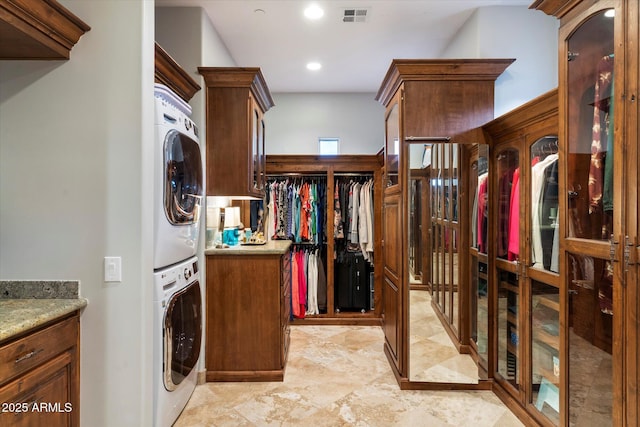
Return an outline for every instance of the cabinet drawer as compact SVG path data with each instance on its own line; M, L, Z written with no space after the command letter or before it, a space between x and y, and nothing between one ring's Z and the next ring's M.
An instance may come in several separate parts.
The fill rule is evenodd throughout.
M72 425L73 410L75 410L70 391L70 372L73 359L69 352L65 352L10 383L0 388L0 402L4 402L15 406L0 414L0 425L10 425L14 427L26 426L43 426L52 427Z
M0 385L11 379L23 373L61 353L65 350L76 345L78 337L78 317L73 317L53 325L18 340L0 347Z

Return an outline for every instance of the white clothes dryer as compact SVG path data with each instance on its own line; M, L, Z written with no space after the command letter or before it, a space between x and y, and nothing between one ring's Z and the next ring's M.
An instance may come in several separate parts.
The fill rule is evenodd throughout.
M199 234L200 211L203 195L203 168L197 128L190 118L191 110L189 105L164 85L155 84L155 137L154 208L154 271L184 260L196 254Z
M154 427L167 427L173 424L185 407L196 386L197 380L197 365L201 349L202 324L202 299L197 256L166 269L154 273L154 326L153 330L154 352L153 375L154 397Z

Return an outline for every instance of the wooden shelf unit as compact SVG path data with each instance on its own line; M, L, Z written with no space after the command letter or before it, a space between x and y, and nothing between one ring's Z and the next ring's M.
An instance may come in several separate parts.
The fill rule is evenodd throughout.
M349 155L327 156L305 155L268 155L266 161L266 170L267 176L289 175L293 177L297 175L302 177L306 174L317 176L326 174L327 186L327 204L326 208L327 240L326 244L327 252L326 272L327 282L327 313L316 315L308 315L303 319L294 319L292 324L361 325L381 325L382 304L381 295L382 291L381 278L382 263L381 226L379 219L381 215L382 185L381 160L379 155ZM335 247L333 236L334 212L334 185L335 179L340 173L370 174L374 181L374 235L376 239L374 246L374 309L364 313L344 311L336 312L335 301L334 268L333 255Z

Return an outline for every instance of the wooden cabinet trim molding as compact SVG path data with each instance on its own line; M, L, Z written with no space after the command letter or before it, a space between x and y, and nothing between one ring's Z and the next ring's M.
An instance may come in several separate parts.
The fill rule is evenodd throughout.
M549 15L554 16L560 18L563 16L578 4L582 0L537 0L528 8L539 10Z
M89 26L55 0L0 0L0 39L4 40L0 48L0 59L23 59L46 60L69 59L71 50L83 34L90 30Z
M303 172L325 172L329 170L349 172L370 172L379 169L382 165L382 158L377 155L341 155L329 156L307 155L267 155L267 165L266 169L268 174Z
M510 132L513 129L520 129L525 128L533 123L540 122L558 115L558 90L556 88L495 119L482 127L489 133L493 139L499 139Z
M160 83L165 85L175 92L187 102L201 89L200 85L157 43L155 45L155 82Z
M224 67L199 67L198 70L203 76L207 87L228 87L232 88L245 87L250 89L264 113L275 105L261 70L257 67L238 67L234 68Z
M494 81L515 59L507 59L399 59L394 59L383 80L375 99L386 106L404 81L434 81L483 80Z

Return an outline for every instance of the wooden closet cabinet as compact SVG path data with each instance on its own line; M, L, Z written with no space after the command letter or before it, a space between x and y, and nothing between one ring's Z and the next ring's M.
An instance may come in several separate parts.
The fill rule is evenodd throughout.
M263 76L259 68L199 67L199 71L204 77L206 88L206 173L207 196L227 196L237 199L262 199L264 195L266 158L265 153L265 126L264 115L274 104L273 100Z
M305 155L268 155L267 160L267 174L270 179L292 180L317 179L326 182L326 202L323 213L325 225L325 235L322 242L316 244L326 256L324 263L326 278L326 309L318 314L309 314L302 318L295 318L291 321L295 324L309 324L380 325L382 309L382 248L381 244L382 226L380 219L382 208L382 183L381 158L377 155L345 155L327 156ZM373 225L373 261L368 262L367 271L373 272L373 301L367 305L369 309L359 310L348 309L340 311L339 300L340 279L346 279L336 274L340 264L337 259L344 254L344 239L335 239L336 208L335 203L336 182L355 180L364 177L373 181L372 211ZM296 250L305 247L308 243L303 242L291 245ZM249 212L244 212L244 219L249 218ZM361 283L371 281L364 278ZM355 253L360 251L349 251Z
M35 426L44 425L58 427L80 426L79 389L79 318L77 314L58 321L46 327L29 333L22 337L0 344L0 401L3 406L0 415L0 425L23 426Z
M559 306L566 339L562 341L566 357L561 362L561 389L566 390L560 397L560 425L590 425L638 426L640 422L638 388L640 356L638 348L640 255L639 174L640 157L638 127L640 13L638 0L538 0L531 7L560 18L559 39L559 70L560 158L559 191L560 271L561 280ZM598 399L587 398L592 390L598 390Z
M558 90L553 90L482 126L490 139L489 190L489 239L484 230L479 233L479 241L485 242L480 246L488 246L489 260L489 297L491 301L491 316L496 326L493 331L492 375L496 382L495 391L502 395L508 393L515 402L530 412L543 425L558 425L560 418L561 373L565 365L563 345L564 335L561 331L560 291L562 272L559 259L558 188Z
M289 323L291 300L291 257L289 241L269 242L263 246L240 246L236 248L210 249L206 251L207 286L206 341L206 381L283 381L290 339Z
M494 83L496 78L512 63L511 59L428 60L392 60L375 99L385 106L385 148L384 152L385 168L382 221L383 267L383 317L385 336L385 351L401 387L407 386L409 376L408 367L408 325L410 272L409 227L411 208L411 187L409 180L411 169L409 157L411 144L435 144L458 140L464 133L480 126L493 118ZM461 301L463 309L460 314L468 308L468 300ZM422 224L422 230L429 230L432 224ZM459 286L468 286L467 282L459 282Z

